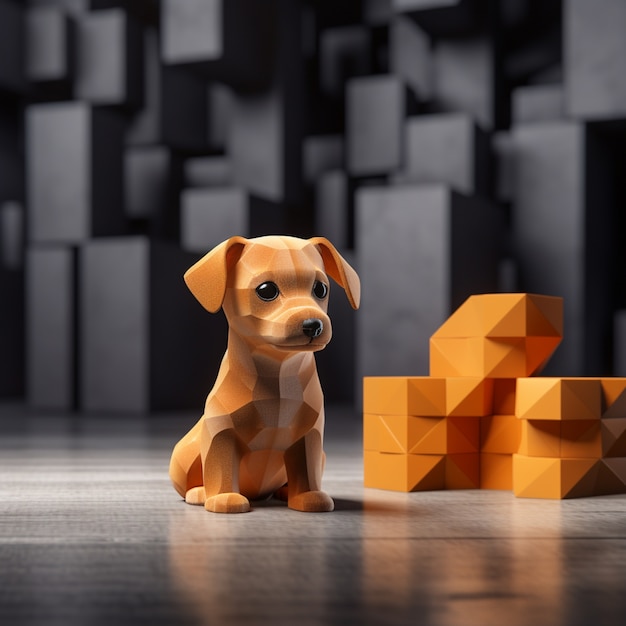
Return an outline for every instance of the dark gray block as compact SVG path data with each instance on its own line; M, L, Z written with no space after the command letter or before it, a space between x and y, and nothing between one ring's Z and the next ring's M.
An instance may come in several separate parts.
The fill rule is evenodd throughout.
M278 234L285 231L286 226L285 209L280 205L251 197L242 189L236 187L220 188L188 189L183 192L181 200L181 247L188 252L205 253L222 241L234 235L250 237L268 234Z
M564 297L564 339L544 372L562 376L601 375L605 370L605 345L604 334L610 325L611 313L609 306L614 285L610 284L614 254L611 215L613 202L605 195L609 188L604 177L607 171L604 153L596 143L589 129L577 122L545 123L515 127L512 135L514 144L514 195L512 228L515 251L520 270L520 286L522 290Z
M506 131L502 131L491 134L492 161L494 169L494 191L496 199L501 202L511 202L513 198L514 176L514 166L515 152L514 143L510 132Z
M239 90L255 90L269 86L276 38L276 16L277 2L273 0L260 3L243 0L164 0L161 13L162 35L162 57L165 63L186 65L202 71L211 79L222 81Z
M509 257L507 258L503 258L498 267L498 291L504 293L514 293L520 291L519 284L519 272L517 263L514 258Z
M402 180L421 183L437 183L448 184L457 191L470 195L477 194L488 195L488 174L490 169L488 140L485 134L467 114L441 114L412 117L405 121L405 152L404 167L401 174Z
M79 16L91 10L106 9L119 5L124 0L27 0L30 7L52 7L57 9L61 9L66 13L75 16Z
M351 79L347 85L346 128L346 146L347 168L350 174L357 176L370 176L390 173L399 169L402 161L402 131L406 105L406 94L403 82L395 76L387 75Z
M123 198L122 194L123 160L122 155L123 129L122 120L109 112L76 102L29 106L26 115L27 168L27 184L29 203L28 237L31 242L55 242L76 243L92 236L121 233L124 229Z
M349 228L349 195L347 175L341 170L332 170L324 173L319 176L315 184L315 234L329 239L337 247L344 248L348 246L349 238L348 234Z
M110 9L86 14L77 20L77 45L75 91L78 98L97 105L115 105L135 108L143 104L143 54L141 44L141 33L137 24L121 9Z
M233 93L232 112L226 152L231 159L234 181L253 195L275 203L286 203L296 205L302 201L303 192L302 171L302 142L304 134L304 70L301 52L299 2L281 0L279 13L280 19L278 43L279 48L275 58L272 86L268 89L254 94Z
M0 204L0 267L9 270L17 270L23 266L24 242L24 225L25 219L23 206L16 202L6 202Z
M227 142L231 120L232 94L230 88L220 83L211 83L208 87L207 103L208 109L208 144L212 150L224 150Z
M175 160L170 150L162 146L132 147L127 149L124 156L125 172L125 179L126 213L128 217L150 219L172 209L172 205L175 195Z
M283 115L283 108L285 92L282 88L276 87L268 93L247 97L235 97L233 104L233 116L227 151L231 155L234 182L251 192L276 202L284 199L293 180L288 176L286 171L290 163L286 153L288 142L292 137L285 128L285 119Z
M563 86L559 84L552 85L534 85L519 87L512 92L512 120L513 124L535 123L545 121L553 121L565 118L565 107Z
M65 83L70 81L73 77L75 30L75 23L70 17L59 9L51 6L30 8L26 14L26 71L29 81L48 83Z
M28 246L26 262L26 324L27 402L33 408L65 410L74 408L76 401L75 375L77 366L75 356L77 343L75 306L76 290L76 251L70 246Z
M342 135L325 135L323 136L313 136L305 138L303 146L303 165L304 179L307 184L313 184L323 173L343 167L344 159L344 143Z
M249 232L249 210L247 193L241 189L235 187L218 189L186 189L181 196L181 247L190 252L205 253L222 241L234 235L248 236Z
M393 16L392 4L392 0L365 0L363 4L363 16L364 20L368 25L375 26L384 26L390 23Z
M320 379L326 403L339 403L353 405L357 394L361 395L362 381L355 378L356 362L356 326L359 313L352 309L342 289L331 280L328 312L332 326L332 339L325 349L315 354ZM341 255L358 271L353 253L340 248Z
M10 149L5 149L4 142L0 141L0 200L10 200L23 198L24 192L24 167L21 155Z
M125 178L124 182L126 215L138 226L143 226L146 232L154 237L177 241L179 234L180 213L179 208L179 193L182 177L182 162L179 156L164 146L139 146L127 148L124 156Z
M24 13L22 7L9 0L0 0L0 88L13 92L22 92L26 86L25 79L25 61L24 57L25 33Z
M337 98L343 98L345 84L351 78L367 75L371 70L371 36L368 28L360 25L326 28L320 33L319 42L319 80L322 93Z
M24 392L24 281L23 262L23 228L24 214L23 207L15 202L0 203L0 299L1 303L0 308L0 398L22 396Z
M143 41L144 47L144 107L134 115L127 128L126 143L131 146L160 144L186 151L203 151L208 148L207 139L207 87L204 81L186 72L162 66L160 59L157 32L152 29L145 29Z
M624 63L626 56L626 4L621 0L601 0L597 2L590 2L586 0L565 0L564 5L564 15L563 26L564 40L565 102L569 116L587 119L609 119L626 117L626 85Z
M0 307L0 398L16 397L23 397L25 376L24 365L25 340L24 325L24 272L14 269L7 269L0 264L0 298L2 303Z
M470 32L476 27L478 21L485 9L485 4L479 0L393 0L393 6L396 12L409 13L416 22L430 34L441 37L450 36L455 36Z
M489 39L484 37L467 37L456 39L441 39L436 41L433 50L434 75L433 82L433 98L436 109L440 111L463 112L471 115L482 128L489 131L494 127L496 80L494 69L495 65L493 46Z
M403 79L419 100L426 101L432 99L433 87L433 64L430 37L416 25L414 21L400 15L394 18L391 24L389 33L390 67L393 73Z
M613 331L614 338L613 347L613 376L626 377L626 310L621 310L616 312L614 316Z
M220 316L211 317L196 301L184 285L183 274L199 257L181 251L174 246L152 242L144 238L129 237L93 240L81 247L80 304L80 378L81 408L86 411L146 412L152 410L195 407L200 411L216 372L226 343L225 325Z
M357 192L356 238L357 262L364 287L362 297L357 340L360 375L427 375L429 367L429 339L432 334L470 294L497 291L498 266L501 255L502 220L498 209L483 200L460 195L441 185L416 185L392 188L364 188Z
M186 159L184 166L184 183L186 187L223 187L232 185L232 170L230 162L227 157L216 156L214 157L197 157Z

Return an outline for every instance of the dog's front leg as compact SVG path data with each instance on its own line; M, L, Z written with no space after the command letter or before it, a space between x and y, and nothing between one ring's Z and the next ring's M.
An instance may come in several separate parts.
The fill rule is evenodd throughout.
M322 437L320 432L314 429L285 451L285 464L287 472L288 506L293 509L308 512L327 512L334 510L334 502L325 492L321 491L321 481L325 461L325 457L322 446Z
M239 468L245 445L236 434L231 418L227 416L205 417L202 424L201 439L201 455L205 500L204 505L206 510L221 513L238 513L250 511L250 505L248 499L239 492Z

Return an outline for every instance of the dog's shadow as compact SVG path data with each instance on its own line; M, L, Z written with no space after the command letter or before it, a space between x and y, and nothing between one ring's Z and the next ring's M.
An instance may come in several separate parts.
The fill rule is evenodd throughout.
M333 499L335 505L334 512L358 511L363 511L365 508L363 501L343 498L333 498ZM250 502L253 509L288 508L286 502L277 498L271 497L265 500L259 500Z

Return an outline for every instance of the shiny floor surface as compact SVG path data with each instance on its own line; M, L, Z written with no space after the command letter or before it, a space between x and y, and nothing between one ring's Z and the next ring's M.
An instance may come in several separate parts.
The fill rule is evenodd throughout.
M0 624L40 625L160 624L193 625L370 625L578 625L623 624L626 616L626 496L615 496L563 501L520 500L507 492L469 491L402 494L363 488L359 417L331 408L327 422L325 488L336 500L336 511L326 514L297 513L274 501L257 504L249 514L215 515L182 502L168 483L167 468L171 447L196 419L188 414L138 418L35 415L18 406L0 406Z

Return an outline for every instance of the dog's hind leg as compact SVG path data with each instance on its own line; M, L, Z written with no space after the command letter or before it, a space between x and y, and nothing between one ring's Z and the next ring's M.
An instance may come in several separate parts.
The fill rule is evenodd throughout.
M177 492L185 499L189 490L202 485L202 466L199 448L199 444L195 441L190 441L184 438L175 447L170 460L169 473L170 478Z

